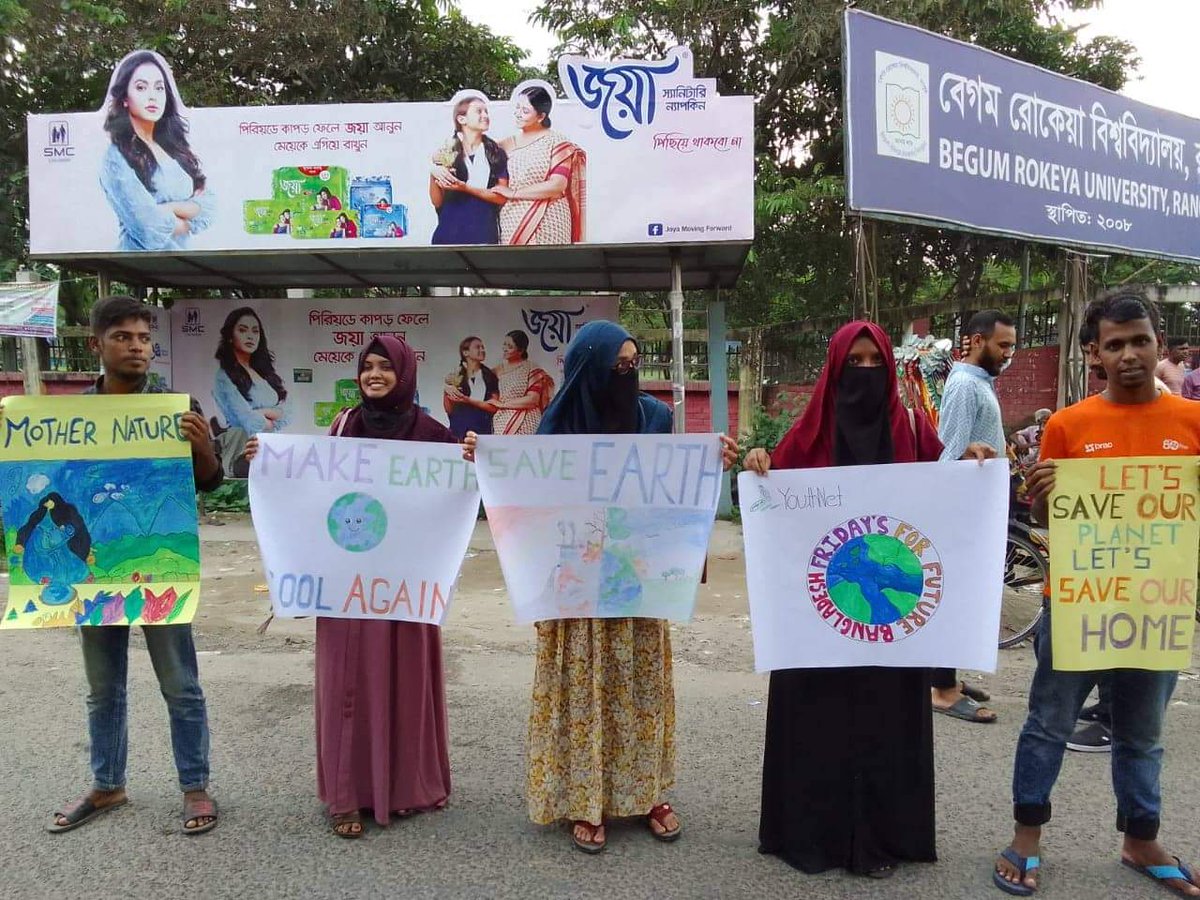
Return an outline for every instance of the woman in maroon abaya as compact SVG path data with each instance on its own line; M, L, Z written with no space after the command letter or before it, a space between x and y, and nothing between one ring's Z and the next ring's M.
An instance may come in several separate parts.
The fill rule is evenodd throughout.
M770 679L759 839L761 853L774 855L810 875L836 867L878 879L892 875L898 863L936 861L932 716L928 700L930 679L928 669L855 667L774 671ZM884 331L872 323L857 321L842 327L830 340L827 362L804 414L769 457L761 448L749 452L745 466L764 475L768 470L937 461L943 448L934 429L921 413L911 413L901 404L891 343ZM981 459L981 448L973 444L964 456Z
M316 714L318 791L329 812L334 835L355 839L363 833L362 811L371 810L378 825L387 825L393 817L444 807L451 789L441 635L437 625L318 617L316 628L315 710ZM359 357L358 374L362 403L340 414L329 431L332 435L358 438L456 443L450 431L414 405L418 369L415 354L404 341L387 334L375 337ZM257 441L247 445L247 456L255 455Z

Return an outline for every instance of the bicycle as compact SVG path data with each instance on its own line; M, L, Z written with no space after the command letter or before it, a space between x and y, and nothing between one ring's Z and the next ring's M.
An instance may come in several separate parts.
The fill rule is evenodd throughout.
M1049 581L1049 548L1047 532L1032 525L1030 504L1024 498L1024 467L1014 460L1012 464L1012 490L1006 549L1002 603L998 644L1001 649L1017 646L1033 635L1044 613L1043 601Z

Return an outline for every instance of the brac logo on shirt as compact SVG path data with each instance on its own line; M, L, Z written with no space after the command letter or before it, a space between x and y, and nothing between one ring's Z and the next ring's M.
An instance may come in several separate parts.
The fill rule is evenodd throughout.
M1089 454L1104 450L1108 450L1113 448L1113 442L1096 442L1092 443L1084 444L1084 452Z

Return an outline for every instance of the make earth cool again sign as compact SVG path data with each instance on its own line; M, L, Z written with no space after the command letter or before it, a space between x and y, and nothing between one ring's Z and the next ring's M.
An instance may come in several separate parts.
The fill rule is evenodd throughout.
M1186 668L1190 663L1196 601L1197 546L1200 541L1200 525L1197 521L1197 460L1191 457L1059 461L1056 494L1050 499L1053 657L1055 669L1075 671L1129 667L1162 670Z

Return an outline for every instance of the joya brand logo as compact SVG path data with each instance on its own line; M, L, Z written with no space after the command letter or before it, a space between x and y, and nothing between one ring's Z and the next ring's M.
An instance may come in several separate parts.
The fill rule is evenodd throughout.
M877 155L929 163L929 68L928 64L882 52L875 51L876 79L876 119Z
M527 328L538 338L544 351L552 352L569 344L577 325L575 320L584 314L585 310L582 306L579 310L538 310L528 309L522 310L522 318Z
M834 630L848 639L869 643L891 643L913 635L927 625L941 605L944 570L933 542L915 527L890 515L868 515L852 518L830 530L813 548L806 579L809 597L817 614Z

